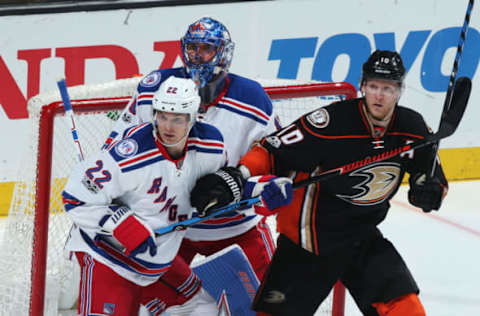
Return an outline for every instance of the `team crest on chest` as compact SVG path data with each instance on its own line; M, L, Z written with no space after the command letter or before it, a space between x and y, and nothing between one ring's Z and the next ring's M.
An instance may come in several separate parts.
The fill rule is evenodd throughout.
M326 109L322 108L313 112L306 117L309 123L315 127L318 128L324 128L328 125L329 121L329 115Z
M115 150L116 154L124 158L132 156L136 154L138 150L138 145L136 141L132 139L125 139L120 142L115 146Z
M400 180L401 169L398 163L382 162L384 163L373 164L357 170L350 173L349 176L357 178L360 177L364 179L352 187L356 193L348 195L336 195L340 198L352 204L365 206L369 205L373 205L381 203L390 196L393 191L397 188L398 183Z

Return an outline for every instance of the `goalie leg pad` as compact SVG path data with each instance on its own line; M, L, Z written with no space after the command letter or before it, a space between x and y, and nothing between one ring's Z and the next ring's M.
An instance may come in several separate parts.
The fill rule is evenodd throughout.
M254 316L255 312L250 309L254 297L259 284L258 280L253 269L241 248L237 245L233 245L197 263L193 269L202 281L203 287L218 303L222 309L223 315L237 315Z

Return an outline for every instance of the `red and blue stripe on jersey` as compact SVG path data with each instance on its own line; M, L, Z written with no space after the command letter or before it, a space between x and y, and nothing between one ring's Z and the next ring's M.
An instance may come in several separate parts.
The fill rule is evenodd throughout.
M245 103L239 101L231 98L223 97L216 106L235 113L242 116L247 117L261 124L266 126L269 120L269 116L264 112L252 105Z
M102 239L100 235L97 235L95 242L80 228L80 235L87 245L95 252L107 260L129 271L149 277L160 277L170 268L172 261L162 264L153 263L133 257L127 257L124 253L108 243L105 239Z
M153 125L150 123L145 123L133 127L125 131L125 139L133 139L138 145L138 151L134 154L127 157L119 155L114 146L109 152L120 168L122 172L127 172L167 159L171 160L161 144L158 144L153 136ZM224 149L223 138L218 129L209 124L200 122L196 122L190 131L186 145L188 151L194 150L198 152L213 154L222 154ZM117 147L121 142L116 144Z
M218 100L216 107L224 109L235 113L239 115L253 120L263 125L267 125L271 117L273 111L273 107L271 101L268 96L264 91L262 86L256 81L233 74L228 74L228 90L225 95ZM248 94L244 92L248 90Z
M67 212L79 206L81 206L85 204L85 202L83 202L78 199L65 191L63 191L62 194L62 198L64 206L64 207Z
M253 120L263 125L267 125L273 110L272 104L267 94L263 92L263 87L257 82L244 77L229 73L227 76L227 84L224 89L224 93L220 93L220 97L211 104L206 107L215 106L233 112L239 115ZM188 78L184 68L172 68L170 69L162 69L153 71L150 75L154 74L159 79L155 85L144 85L140 83L137 90L138 95L136 105L140 106L147 105L152 105L153 95L158 89L160 85L164 80L173 75L177 77ZM131 112L134 114L136 110L131 108ZM256 93L259 89L262 93Z

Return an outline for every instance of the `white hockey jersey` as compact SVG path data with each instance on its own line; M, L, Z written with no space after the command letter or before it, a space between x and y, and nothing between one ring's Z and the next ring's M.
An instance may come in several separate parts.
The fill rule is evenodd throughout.
M253 142L273 132L280 127L275 118L271 101L260 84L255 81L233 74L228 74L226 86L217 99L211 104L205 106L203 113L199 115L200 119L217 127L223 135L229 166L236 166L239 160L251 147ZM154 71L142 79L137 88L137 92L122 113L106 144L121 136L124 130L133 124L152 121L152 101L153 95L163 81L170 76L187 77L183 68L174 68L172 69L162 69ZM188 229L186 238L196 241L205 240L218 240L233 237L246 232L258 223L260 217L255 214L251 211L233 212L211 220L205 221Z
M226 164L226 158L222 135L215 127L198 121L192 128L186 141L186 153L181 159L172 160L164 148L154 137L154 129L152 123L145 123L128 129L123 139L111 146L109 150L100 152L75 166L63 193L64 207L73 220L74 226L66 246L67 251L81 251L87 253L100 262L108 266L118 274L135 283L144 286L154 282L167 271L178 250L186 231L177 231L155 238L158 249L157 254L152 257L148 251L133 257L126 256L122 251L122 247L114 238L101 235L99 223L103 217L111 213L110 205L127 205L142 220L154 230L191 217L194 210L189 202L190 192L199 177L217 170Z

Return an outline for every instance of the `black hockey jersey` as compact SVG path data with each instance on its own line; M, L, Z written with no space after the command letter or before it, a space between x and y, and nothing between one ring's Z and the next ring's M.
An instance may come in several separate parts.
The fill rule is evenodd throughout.
M431 162L432 152L431 145L420 149L409 151L388 159L372 163L326 180L295 190L293 203L280 210L277 219L277 230L308 250L316 254L329 252L337 247L346 246L364 238L384 219L390 206L389 201L397 191L405 172L413 174L427 170ZM367 120L362 98L333 103L303 116L290 125L263 139L261 145L268 150L271 160L271 170L274 174L293 177L295 182L314 176L320 172L379 155L412 142L421 141L430 131L421 115L413 110L397 105L390 122L383 135ZM435 172L442 182L447 183L441 167L439 165Z

